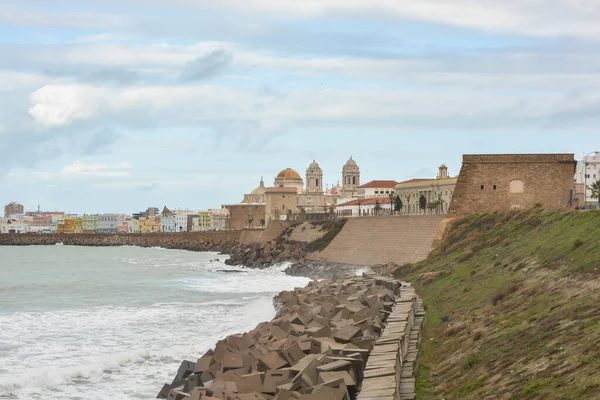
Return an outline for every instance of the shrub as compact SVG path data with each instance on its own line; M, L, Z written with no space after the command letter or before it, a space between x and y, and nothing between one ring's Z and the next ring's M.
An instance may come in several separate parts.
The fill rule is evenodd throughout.
M493 305L495 306L500 302L504 300L506 296L506 293L504 292L500 292L493 296L492 301Z
M476 353L471 353L466 359L464 364L463 365L463 369L466 370L470 370L477 366L481 361L479 357Z

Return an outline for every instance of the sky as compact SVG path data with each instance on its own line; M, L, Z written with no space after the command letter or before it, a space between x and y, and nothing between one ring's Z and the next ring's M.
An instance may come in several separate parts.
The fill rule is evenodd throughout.
M278 172L290 166L303 175L314 158L324 170L324 182L331 186L341 179L341 168L351 155L361 169L361 181L434 177L440 163L447 164L453 176L460 171L462 153L574 153L577 158L600 149L600 0L168 0L3 0L0 5L0 203L21 202L27 209L60 210L73 213L134 212L151 207L206 209L241 201L243 194L257 187L262 175L269 186Z

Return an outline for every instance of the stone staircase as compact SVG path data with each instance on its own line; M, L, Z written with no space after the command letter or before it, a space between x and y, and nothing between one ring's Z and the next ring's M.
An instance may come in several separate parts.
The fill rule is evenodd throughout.
M434 239L440 228L440 224L444 219L443 215L433 215L429 216L362 217L349 219L342 230L325 250L312 256L312 260L318 260L368 266L379 265L392 262L398 264L412 263L424 260L430 252Z

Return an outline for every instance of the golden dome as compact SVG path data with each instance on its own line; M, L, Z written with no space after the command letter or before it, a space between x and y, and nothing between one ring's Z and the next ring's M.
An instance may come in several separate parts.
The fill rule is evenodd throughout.
M276 180L302 180L301 176L294 170L290 168L286 168L286 169L280 172L277 176Z

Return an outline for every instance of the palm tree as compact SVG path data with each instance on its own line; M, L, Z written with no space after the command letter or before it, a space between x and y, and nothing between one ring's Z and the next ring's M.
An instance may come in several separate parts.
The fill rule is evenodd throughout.
M591 198L596 199L598 199L598 205L600 209L600 180L599 180L595 182L588 188L592 191L591 196Z
M260 223L263 229L264 229L265 225L266 222L264 218L261 218L260 221Z
M389 197L390 203L390 215L393 215L394 213L394 209L393 205L394 199L394 194L392 193L390 193L388 197Z
M381 209L381 204L380 206L379 200L376 200L376 203L374 209L377 216L378 216Z
M426 210L427 204L427 200L425 196L424 195L420 195L422 196L419 199L419 208L422 210Z
M395 201L394 210L397 212L402 212L403 207L403 203L399 195L397 195L395 199Z

